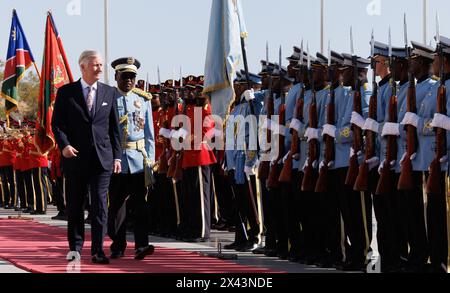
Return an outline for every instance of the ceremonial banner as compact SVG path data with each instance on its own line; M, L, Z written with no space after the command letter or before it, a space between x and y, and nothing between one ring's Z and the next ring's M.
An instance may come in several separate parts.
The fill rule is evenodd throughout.
M217 115L223 118L228 114L229 107L234 98L233 80L234 80L237 66L241 63L242 56L241 43L241 37L246 38L247 34L243 15L240 0L213 0L212 3L209 32L207 49L205 67L205 85L204 93L210 95L213 114Z
M18 101L18 82L22 79L27 68L34 64L34 59L21 25L19 19L15 10L13 10L9 42L5 67L4 77L0 95L5 99L5 107L7 118L11 112L17 109Z
M57 91L61 86L73 81L72 74L66 56L61 39L57 30L51 13L48 11L46 26L44 54L41 76L40 91L38 103L38 119L36 125L37 134L35 137L35 142L38 149L41 153L45 153L51 150L55 144L51 127L52 114L53 104L56 97Z

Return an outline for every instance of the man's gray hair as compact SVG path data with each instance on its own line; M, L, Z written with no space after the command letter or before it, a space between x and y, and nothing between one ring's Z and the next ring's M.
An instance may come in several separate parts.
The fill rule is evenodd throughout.
M101 57L101 53L95 50L86 50L82 52L79 58L78 63L81 67L82 64L86 64L88 63L90 58L98 56Z

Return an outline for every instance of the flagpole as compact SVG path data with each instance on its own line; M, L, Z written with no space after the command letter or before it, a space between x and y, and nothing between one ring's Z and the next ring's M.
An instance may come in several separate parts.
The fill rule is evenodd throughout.
M320 9L321 17L320 31L321 37L320 44L321 48L321 52L323 55L324 49L324 0L321 0L321 5Z
M104 0L104 29L105 39L104 37L105 45L104 43L105 51L105 60L104 69L105 67L104 74L104 79L106 84L109 84L109 69L108 62L109 64L108 57L108 0Z
M427 38L427 0L423 0L423 44L426 44Z
M35 62L33 62L34 67L36 71L37 75L39 79L40 81L41 79L40 73Z

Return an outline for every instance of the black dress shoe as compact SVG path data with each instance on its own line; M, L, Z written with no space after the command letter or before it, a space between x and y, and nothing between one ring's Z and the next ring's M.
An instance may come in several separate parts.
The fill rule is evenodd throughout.
M223 248L228 250L232 250L236 249L239 245L238 243L234 242L233 243L227 244L223 246Z
M111 259L116 259L124 257L124 252L122 251L113 251L110 256Z
M63 212L59 212L57 215L51 218L53 220L60 220L67 221L68 219L67 215Z
M141 260L145 258L146 256L151 255L153 254L155 249L153 245L147 245L149 246L142 247L137 249L135 253L135 259L137 260Z
M265 247L259 247L253 250L252 251L253 254L264 254L266 249Z
M44 211L39 211L33 210L35 211L31 211L30 214L33 215L44 215L47 213Z
M108 258L105 255L97 254L93 256L92 257L92 263L99 264L108 264L110 263Z

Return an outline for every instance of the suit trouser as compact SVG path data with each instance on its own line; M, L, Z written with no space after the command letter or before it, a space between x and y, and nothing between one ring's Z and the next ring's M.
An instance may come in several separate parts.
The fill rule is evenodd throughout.
M351 244L346 246L346 260L353 263L363 265L365 261L366 249L370 243L366 243L366 225L368 216L366 213L365 201L371 201L370 196L368 199L365 193L363 193L364 199L364 208L361 198L361 192L354 191L352 186L345 185L345 181L348 170L348 168L341 168L336 170L332 173L335 183L335 189L329 191L332 193L337 192L339 200L339 208L344 224L345 239L349 238ZM367 239L368 237L368 230L367 232Z
M289 254L292 256L298 256L304 252L305 244L302 226L303 225L301 220L303 216L301 206L301 192L302 194L300 183L304 174L296 170L292 170L292 180L288 183L283 183L282 187L281 200L282 198L285 213L282 219L287 230L287 235L290 245Z
M47 178L47 173L48 169L45 167L41 167L39 168L35 168L31 170L33 181L34 192L34 196L35 210L42 212L47 210L47 203L49 191Z
M15 204L15 191L14 172L12 166L10 165L11 166L6 166L2 167L1 176L2 183L4 195L4 203L5 205L9 205L11 206Z
M425 224L424 208L423 189L423 172L413 171L413 177L414 189L409 191L400 191L400 195L402 199L403 206L399 212L404 211L404 221L402 221L404 233L402 234L406 235L406 240L409 245L409 251L404 252L404 247L401 252L401 256L407 259L409 264L416 266L420 266L426 263L428 257L427 244L427 238Z
M111 251L125 251L127 245L126 238L126 213L127 201L132 211L132 218L134 231L135 249L147 246L148 242L147 224L148 222L148 208L146 200L147 191L143 172L136 174L112 174L109 190L110 205L108 211L108 235L113 241L111 247Z
M64 212L65 210L64 189L64 177L57 177L55 181L51 180L51 186L54 199L56 203L57 210L60 212Z
M327 187L327 191L322 193L311 193L311 196L316 197L314 200L314 208L316 209L316 213L314 217L315 229L314 233L316 236L316 246L318 247L317 256L325 259L324 260L328 262L337 262L342 259L342 251L340 245L341 236L339 207L338 200L338 196L336 192L337 188L337 181L333 180L337 177L338 173L331 169L328 174Z
M177 227L177 210L175 197L174 186L171 178L167 178L165 174L161 174L162 176L158 179L162 180L158 186L159 190L158 200L159 207L159 216L160 232L164 234L172 234L176 233Z
M83 246L85 237L84 216L84 209L89 188L90 193L91 203L90 213L91 217L91 231L92 239L91 254L103 254L103 242L107 227L107 194L111 175L111 171L107 171L102 168L95 154L87 170L71 171L66 170L66 194L68 217L68 236L69 246L71 251L81 251Z
M445 181L446 179L445 172L441 172L440 177L440 183L442 192L439 194L427 194L428 203L427 206L427 223L430 258L431 264L436 267L440 267L442 263L447 266L448 249L447 228L446 201L446 195L447 193ZM430 175L426 172L426 179Z
M25 186L25 193L27 201L27 207L33 209L31 210L36 210L36 196L34 188L32 170L30 169L28 170L22 171L22 174Z
M212 181L214 181L215 192L217 201L218 219L218 223L225 223L229 224L233 223L232 202L231 185L227 184L227 180L226 175L221 174L220 171L221 168L219 164L214 164L212 170L213 168L213 176Z
M210 166L198 166L196 167L190 167L183 170L183 185L185 200L185 210L187 214L185 218L187 222L185 226L186 232L188 237L199 238L209 238L210 236L211 217L210 202L210 187L211 181L210 170Z
M20 208L26 208L29 206L27 200L27 195L26 191L25 186L24 172L19 170L15 170L15 181L17 194L15 200L14 204L16 207L18 203L17 200L20 199Z
M257 198L252 198L255 203L256 211L254 210L250 201L249 182L245 177L245 184L237 184L234 179L234 171L229 171L229 179L232 183L232 189L234 201L233 200L234 205L233 209L235 212L235 225L236 229L235 238L235 242L239 244L245 243L247 240L253 243L259 243L260 235L259 216L256 205L257 203ZM253 194L256 195L256 184L254 176L251 177L250 183L253 190ZM251 228L247 230L247 222Z
M374 195L373 200L374 209L377 222L377 237L378 249L381 259L381 264L382 268L388 266L398 266L400 262L401 251L404 244L404 237L402 234L402 221L400 213L402 204L401 201L401 197L397 189L398 175L393 172L391 172L393 187L389 193Z
M0 167L0 171L1 189L0 204L6 206L4 205L9 205L9 197L10 199L9 193L9 189L7 183L5 169L5 167Z

